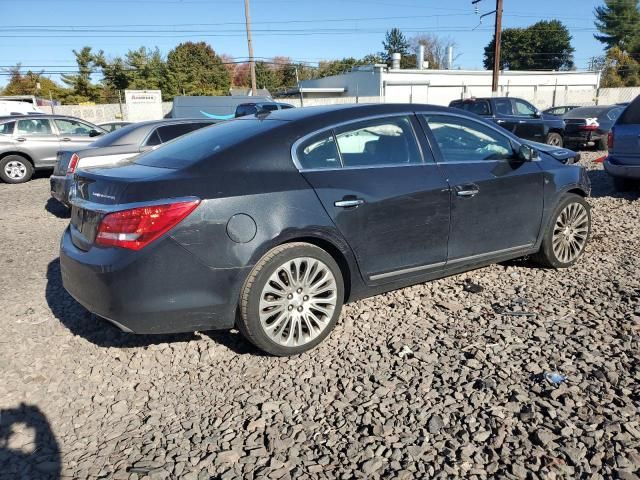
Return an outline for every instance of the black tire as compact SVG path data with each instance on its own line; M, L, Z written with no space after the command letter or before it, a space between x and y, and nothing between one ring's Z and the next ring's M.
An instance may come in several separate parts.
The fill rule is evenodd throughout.
M563 147L564 142L563 139L562 135L556 132L551 132L547 134L545 141L546 145L547 144L559 147Z
M307 243L297 242L282 245L274 248L265 254L254 267L248 276L241 292L239 314L236 322L238 329L243 336L261 350L273 355L282 356L296 355L312 349L327 337L334 327L340 314L344 297L344 287L342 274L340 269L333 257L319 247ZM309 258L319 260L331 273L335 282L335 306L331 318L325 317L324 327L316 337L303 344L295 346L286 346L276 342L267 334L260 318L260 301L263 290L272 276L288 262L293 259ZM277 335L282 339L289 331L286 326L279 330ZM305 328L300 321L300 333ZM309 333L309 327L304 332ZM288 320L282 323L288 324Z
M614 189L619 192L625 192L633 190L637 185L631 180L627 178L619 177L612 177L613 181Z
M563 195L554 210L544 234L540 250L531 259L544 267L555 268L568 268L575 264L583 254L587 245L591 231L591 223L590 206L584 198L576 194L572 194L568 193ZM556 231L558 220L561 214L568 206L573 204L578 204L583 207L586 214L586 233L582 247L576 256L567 261L560 258L554 250L553 245L554 235Z
M29 160L20 155L8 155L0 159L0 179L6 183L13 184L17 184L26 182L30 180L33 174L34 170L33 166ZM7 171L8 169L13 171L16 174L11 174Z
M600 138L596 145L597 150L602 151L607 151L608 149L608 138L604 137L602 138Z

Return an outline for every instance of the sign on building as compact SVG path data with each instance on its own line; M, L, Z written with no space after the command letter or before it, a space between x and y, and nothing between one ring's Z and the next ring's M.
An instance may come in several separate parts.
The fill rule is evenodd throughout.
M127 106L127 120L134 122L148 120L155 120L163 118L161 90L125 90L125 102Z

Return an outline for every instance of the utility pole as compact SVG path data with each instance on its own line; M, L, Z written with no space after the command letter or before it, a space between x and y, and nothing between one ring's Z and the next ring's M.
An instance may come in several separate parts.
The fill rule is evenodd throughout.
M496 7L495 32L494 36L495 42L493 74L492 85L492 92L497 93L499 80L500 66L501 46L502 24L503 0L496 0Z
M250 13L249 0L244 0L245 9L246 29L248 46L250 69L252 95L255 95L257 89L256 82L255 65L253 49L251 31L251 20Z
M494 58L492 84L492 93L497 93L498 89L500 66L501 47L502 25L503 0L496 0L496 9L480 16L480 23L482 23L482 19L485 17L495 13L496 17L495 20L494 43ZM483 0L473 0L472 3L476 9L476 13L478 13L478 8L477 4Z

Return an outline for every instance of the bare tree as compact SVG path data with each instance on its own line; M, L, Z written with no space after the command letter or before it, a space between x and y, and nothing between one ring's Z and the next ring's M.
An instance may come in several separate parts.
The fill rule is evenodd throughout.
M429 61L429 69L444 69L448 67L447 51L450 46L455 50L456 44L454 40L449 37L442 38L434 34L422 34L412 37L409 41L412 48L416 51L419 45L423 45L425 48L425 56L424 60Z

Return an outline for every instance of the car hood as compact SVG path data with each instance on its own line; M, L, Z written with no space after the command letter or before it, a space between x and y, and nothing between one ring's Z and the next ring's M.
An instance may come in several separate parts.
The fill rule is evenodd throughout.
M580 154L574 151L569 149L527 140L521 140L521 142L541 152L546 153L562 163L572 164L577 163L580 159Z

